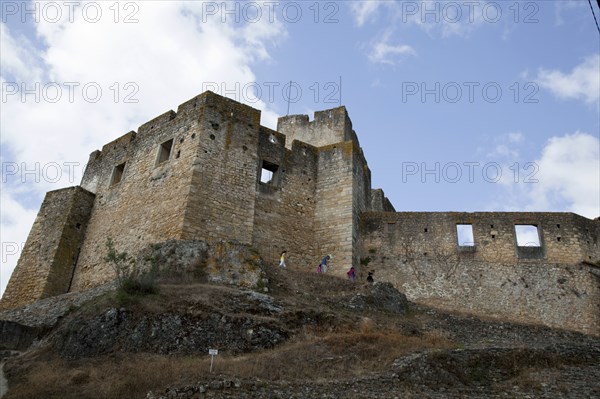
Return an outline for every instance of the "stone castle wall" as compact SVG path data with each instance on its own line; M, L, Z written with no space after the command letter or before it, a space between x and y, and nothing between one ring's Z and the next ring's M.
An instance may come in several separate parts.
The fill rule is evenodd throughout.
M400 212L396 213L364 213L361 222L362 273L373 270L377 279L391 282L413 300L445 309L465 311L483 316L500 317L519 322L536 323L600 335L600 268L592 264L600 258L598 239L600 235L600 223L573 214L561 213L437 213ZM514 225L520 224L537 225L541 238L539 247L518 247ZM459 245L456 224L471 224L473 228L474 246Z
M392 282L414 300L439 307L548 325L597 334L600 327L599 245L600 223L569 213L521 213L397 212L381 190L371 189L371 173L344 106L315 113L313 122L305 114L279 118L277 132L260 125L260 111L207 91L139 127L92 153L80 186L51 192L46 196L15 271L0 304L0 308L10 308L64 292L85 290L114 279L114 272L105 260L107 237L113 238L116 250L135 255L151 244L172 240L235 241L253 246L268 263L276 264L282 250L288 250L287 266L312 272L323 256L333 254L330 272L343 278L350 265L357 267L363 280L368 270L375 270L377 280ZM516 241L515 224L538 226L540 246L519 246ZM456 224L471 225L474 243L458 243Z
M105 260L107 237L113 238L116 250L134 255L150 244L174 239L207 241L232 240L253 245L269 262L276 262L282 249L288 251L288 265L311 271L326 253L334 254L333 271L340 274L358 259L355 245L357 233L356 187L361 186L361 212L370 200L370 173L367 185L352 183L366 169L366 162L356 141L349 140L338 144L336 139L356 137L344 107L316 113L315 120L305 124L303 130L296 126L293 134L288 135L260 126L260 111L208 91L180 105L176 112L169 111L111 142L91 154L79 191L89 192L89 219L81 228L81 242L74 255L77 261L64 266L67 270L60 289L52 291L54 295L65 292L85 290L114 279L114 271ZM2 304L18 304L41 298L41 293L28 295L17 301L5 298L18 297L25 287L31 285L41 292L40 280L27 277L38 273L36 237L24 252L23 265L15 274L15 279L24 283L11 283ZM58 219L66 201L50 193L40 213L54 208L56 216L45 221L45 229L55 229L56 236L64 233L64 227ZM264 168L274 170L272 182L260 182ZM299 117L281 118L280 126ZM334 144L319 147L324 141ZM50 281L48 272L41 278ZM321 133L323 138L314 142Z
M261 132L258 152L260 167L264 166L277 167L271 182L257 182L254 221L253 244L269 262L276 262L283 249L287 251L287 266L307 270L319 259L314 231L315 209L317 201L316 190L318 163L318 149L307 144L298 142L293 143L292 149L285 148L286 136L264 127Z
M131 132L104 146L101 152L92 153L82 181L82 186L95 193L96 198L75 272L71 289L78 292L114 279L114 272L108 263L103 260L107 252L106 241L109 236L114 240L116 251L125 251L133 255L151 243L181 238L185 214L192 178L192 166L199 140L198 113L193 107L180 109L178 113L168 112L140 126L137 133ZM123 168L118 176L118 167Z
M192 157L186 167L191 173L191 181L185 186L189 193L184 200L186 204L184 224L182 235L184 239L199 239L209 241L234 239L246 244L252 243L256 194L256 178L258 171L258 149L260 125L260 111L212 93L206 93L199 97L194 119L198 122L193 131L195 135L193 142Z
M93 194L78 187L73 187L54 191L47 193L31 230L20 258L3 296L0 308L4 309L15 308L48 297L68 292L90 214L94 199Z
M333 109L315 112L313 121L309 121L308 115L294 115L281 117L278 121L277 130L287 136L287 147L291 149L291 143L295 140L310 144L316 147L321 147L351 140L358 142L356 134L352 129L352 124L344 106Z
M296 115L279 118L277 130L285 135L288 145L292 139L318 147L314 220L315 251L320 258L329 253L333 256L328 272L344 277L349 267L358 265L357 242L358 238L359 216L361 212L371 209L371 201L370 172L345 107L340 107L330 110L315 112L313 122L305 115Z

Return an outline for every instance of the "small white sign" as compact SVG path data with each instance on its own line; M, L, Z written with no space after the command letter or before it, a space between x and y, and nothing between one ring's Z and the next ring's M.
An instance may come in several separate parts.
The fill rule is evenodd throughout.
M218 350L216 349L209 349L209 354L211 357L210 370L211 374L213 370L213 366L214 356L218 355Z

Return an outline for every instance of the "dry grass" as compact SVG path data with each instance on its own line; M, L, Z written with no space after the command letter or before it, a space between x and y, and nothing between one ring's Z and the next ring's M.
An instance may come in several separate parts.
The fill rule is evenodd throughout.
M162 391L168 386L189 384L214 377L209 372L210 356L182 357L142 354L127 354L76 361L67 361L48 351L30 354L10 361L9 383L10 389L6 399L23 398L67 399L72 398L142 398L149 391ZM425 348L448 347L450 343L438 336L408 337L394 331L376 331L368 323L352 331L339 331L331 333L323 333L314 330L306 331L293 341L274 349L238 357L223 355L216 357L214 373L240 378L259 378L263 380L303 380L342 379L367 375L387 370L395 359L408 353Z
M300 340L296 340L274 350L266 351L256 355L249 355L232 358L225 358L220 361L219 369L227 373L241 377L256 377L268 380L282 379L287 380L308 380L331 379L342 380L346 378L359 377L387 371L396 359L409 353L427 348L449 348L451 343L437 336L408 337L394 331L362 331L307 335Z
M159 392L170 386L186 385L213 378L217 374L243 379L258 378L265 381L282 380L291 381L337 379L358 377L387 371L395 359L415 351L430 348L447 348L453 345L439 333L410 336L401 332L403 325L409 322L394 315L368 313L367 317L338 305L347 296L363 290L360 284L355 284L327 275L272 268L267 271L271 280L270 295L284 302L289 312L284 315L293 334L289 341L272 349L236 357L223 352L215 360L215 374L209 374L210 356L166 356L151 354L134 354L118 352L108 356L73 361L65 360L49 349L29 353L18 358L10 359L5 368L8 372L9 392L4 399L143 398L148 391ZM128 311L138 313L176 311L196 313L211 312L215 309L224 314L238 311L232 304L232 294L239 292L234 288L195 283L186 285L162 284L160 294L148 296L127 305ZM72 317L83 318L92 317L116 306L114 297L108 295L80 308ZM302 324L307 313L313 320L309 326Z
M163 357L152 355L133 355L127 356L121 355L113 358L100 358L83 362L70 362L54 357L44 362L36 362L22 369L25 373L9 381L9 391L5 398L43 398L47 399L80 398L105 398L110 399L144 397L147 390L163 388L177 382L179 378L192 377L189 372L195 368L189 366L197 361L192 359Z

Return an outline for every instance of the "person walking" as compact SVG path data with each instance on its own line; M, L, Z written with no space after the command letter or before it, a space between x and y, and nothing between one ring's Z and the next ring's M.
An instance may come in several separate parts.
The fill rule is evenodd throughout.
M350 281L354 282L356 278L356 272L354 266L353 268L353 265L347 273L348 277Z
M285 259L287 251L284 250L281 254L280 257L279 266L282 267L286 268L287 267L285 263Z
M373 284L374 282L373 273L374 272L370 271L368 273L367 281L369 284Z
M326 273L327 271L327 266L328 262L331 258L331 255L326 255L322 260L320 265L321 267L321 271L322 273Z

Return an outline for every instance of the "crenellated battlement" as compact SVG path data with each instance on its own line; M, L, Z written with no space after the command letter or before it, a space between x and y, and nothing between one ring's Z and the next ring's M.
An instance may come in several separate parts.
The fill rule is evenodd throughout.
M308 115L291 115L278 118L277 130L289 137L288 144L288 148L293 140L298 140L319 147L337 143L356 139L356 136L352 129L352 124L345 107L341 106L333 109L315 112L313 121L309 121Z

